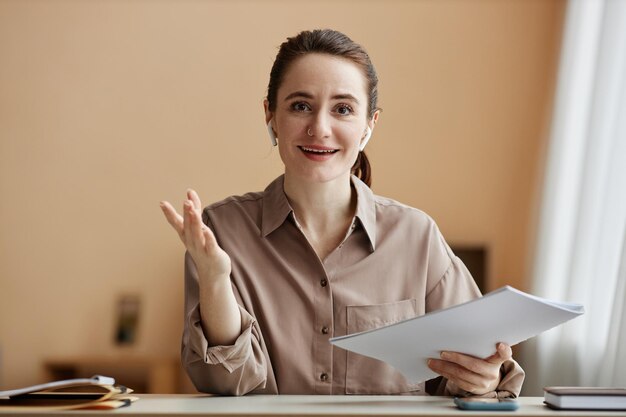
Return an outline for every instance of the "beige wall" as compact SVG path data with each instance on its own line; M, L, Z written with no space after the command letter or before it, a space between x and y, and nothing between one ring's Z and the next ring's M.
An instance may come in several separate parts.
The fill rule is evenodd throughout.
M435 218L450 243L486 244L491 250L491 289L508 283L524 289L531 215L550 108L564 6L563 1L525 0L326 1L310 2L263 1L0 1L0 388L38 382L43 376L40 365L45 358L76 355L178 355L182 319L182 247L161 216L158 203L162 198L179 203L187 186L196 188L207 204L231 194L260 189L281 172L281 163L266 136L261 105L272 60L282 39L305 28L332 27L344 31L368 49L380 74L382 117L368 148L374 169L374 191L423 209ZM138 344L122 350L113 345L115 299L125 292L141 293L143 303Z

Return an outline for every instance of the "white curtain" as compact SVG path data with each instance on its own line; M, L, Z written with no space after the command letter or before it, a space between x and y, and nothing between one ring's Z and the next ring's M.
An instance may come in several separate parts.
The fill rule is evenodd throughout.
M567 10L541 207L531 290L534 294L558 300L579 302L585 305L586 314L533 340L523 353L529 386L524 392L528 395L542 395L541 388L548 385L609 386L626 386L626 251L626 0L569 0Z

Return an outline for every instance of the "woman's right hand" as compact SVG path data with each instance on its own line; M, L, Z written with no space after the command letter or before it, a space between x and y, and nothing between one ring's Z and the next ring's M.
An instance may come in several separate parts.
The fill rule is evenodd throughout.
M190 254L196 266L199 282L199 304L202 312L201 316L202 328L210 346L222 345L227 346L233 343L241 332L241 314L230 282L231 260L227 253L219 246L211 229L203 223L201 217L202 207L200 199L194 190L188 189L187 198L183 204L183 216L177 213L171 204L165 201L159 203L165 216L170 224L176 231Z
M231 260L227 253L219 246L211 229L203 223L201 218L202 206L198 194L190 188L187 192L187 199L183 204L183 217L179 214L169 202L161 201L160 206L168 222L176 231L194 261L200 277L213 282L228 278L231 272Z

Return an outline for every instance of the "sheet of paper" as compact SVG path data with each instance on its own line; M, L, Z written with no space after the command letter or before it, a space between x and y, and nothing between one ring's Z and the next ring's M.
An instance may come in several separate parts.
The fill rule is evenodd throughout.
M115 385L115 379L113 378L100 375L95 375L90 378L79 378L54 381L36 385L10 390L0 391L0 398L10 397L47 390L51 390L65 388L80 386L90 386L107 385L111 386Z
M330 339L331 343L341 348L384 361L398 369L411 382L421 382L438 376L426 366L427 358L438 358L441 351L454 351L485 358L495 353L496 343L503 342L512 346L574 318L584 313L584 307L579 304L557 302L530 295L509 286L505 286L477 299L445 309L376 329Z

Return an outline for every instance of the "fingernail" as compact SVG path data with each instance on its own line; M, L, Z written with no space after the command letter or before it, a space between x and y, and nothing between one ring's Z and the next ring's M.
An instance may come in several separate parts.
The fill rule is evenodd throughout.
M448 352L441 352L440 357L443 359L448 359L449 357L449 356Z

